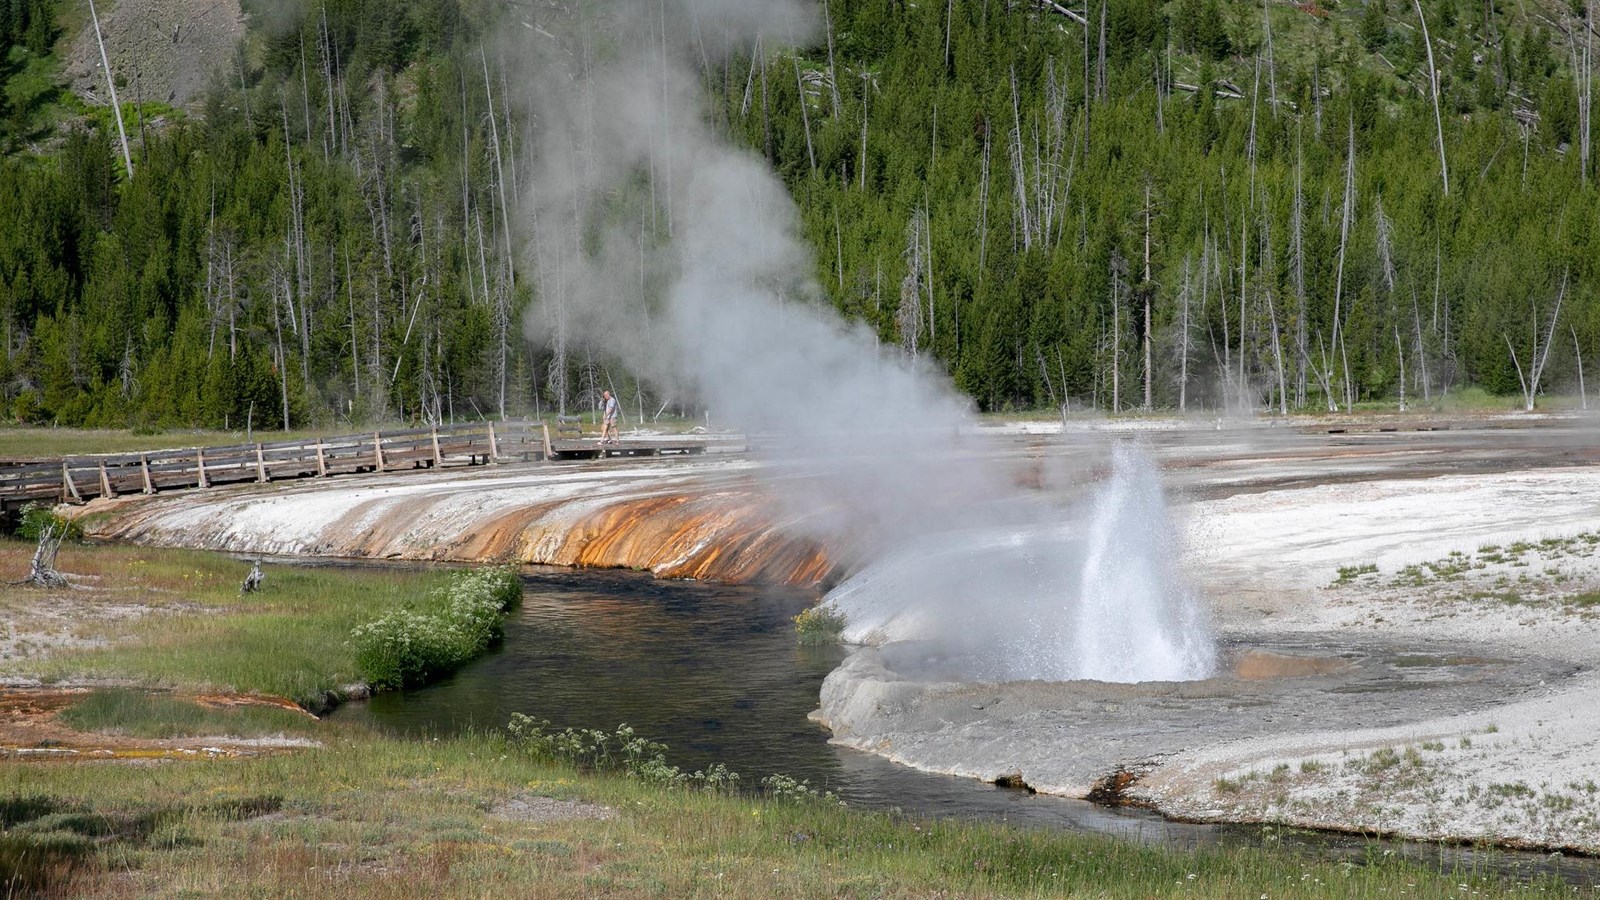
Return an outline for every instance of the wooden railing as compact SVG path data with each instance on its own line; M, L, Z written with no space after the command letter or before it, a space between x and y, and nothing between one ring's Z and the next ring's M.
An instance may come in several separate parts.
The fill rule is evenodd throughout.
M10 508L27 501L76 502L126 493L150 493L173 488L204 488L223 483L262 482L287 478L320 477L344 473L406 471L455 465L484 465L510 461L697 453L704 450L704 442L630 441L602 448L592 441L553 440L547 422L527 421L477 422L456 425L295 440L112 454L83 455L41 460L0 461L0 502Z

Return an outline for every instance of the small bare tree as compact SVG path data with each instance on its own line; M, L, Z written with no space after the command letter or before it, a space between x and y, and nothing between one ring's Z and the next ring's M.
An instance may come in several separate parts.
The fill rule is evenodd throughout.
M56 557L68 529L52 521L43 530L31 561L30 572L24 583L33 586L49 588L59 588L69 586L68 578L55 568Z
M1532 412L1553 343L1553 337L1561 309L1567 284L1567 277L1565 274L1541 342L1536 300L1531 305L1533 336L1533 345L1529 368L1526 373L1521 366L1514 348L1508 335L1503 335L1518 375L1525 402L1525 411Z

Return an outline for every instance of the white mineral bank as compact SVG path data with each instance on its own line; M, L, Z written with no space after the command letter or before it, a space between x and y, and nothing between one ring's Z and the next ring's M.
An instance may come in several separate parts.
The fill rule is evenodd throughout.
M1600 531L1600 469L1584 467L1314 485L1190 502L1177 506L1187 574L1201 586L1217 629L1242 644L1300 634L1477 648L1484 657L1557 659L1578 674L1524 687L1517 696L1449 716L1422 708L1405 725L1298 731L1289 721L1250 737L1225 741L1200 732L1184 735L1176 752L1162 754L1131 793L1166 812L1198 820L1263 821L1386 832L1423 838L1492 839L1516 844L1600 851L1600 675L1589 671L1600 654L1600 618L1561 603L1558 597L1600 589L1600 553L1585 556L1586 542L1526 562L1483 560L1482 548ZM922 688L881 668L899 661L890 647L852 660L824 688L823 718L834 722L843 742L925 769L979 777L1039 772L1038 789L1082 796L1087 772L1051 782L1050 773L1070 773L1071 739L1047 707L1062 695L1037 682L954 688L948 681ZM1444 559L1454 551L1486 563L1453 582L1414 587L1395 577L1406 565ZM1340 567L1378 566L1382 574L1333 587ZM921 705L963 719L921 722L910 712ZM1525 597L1518 605L1473 595L1505 590L1507 584ZM1392 750L1402 761L1390 770L1370 761ZM1134 543L1127 562L1138 563L1141 550Z

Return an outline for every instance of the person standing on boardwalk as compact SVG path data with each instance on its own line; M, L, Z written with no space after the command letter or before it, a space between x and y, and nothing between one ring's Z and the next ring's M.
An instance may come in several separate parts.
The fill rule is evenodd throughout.
M603 424L600 444L613 443L620 443L617 427L617 420L620 408L618 401L608 389L602 393L603 405Z

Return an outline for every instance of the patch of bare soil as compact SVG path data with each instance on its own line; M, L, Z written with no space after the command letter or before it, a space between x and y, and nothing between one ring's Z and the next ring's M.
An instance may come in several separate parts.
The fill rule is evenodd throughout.
M42 658L58 650L96 646L101 642L95 635L111 624L138 618L160 608L153 604L128 603L99 588L100 577L91 575L67 574L71 586L64 588L30 588L0 596L0 665L0 685L31 684L31 680L8 674L4 667L7 661Z
M607 820L615 817L615 810L603 805L524 794L511 797L495 805L490 811L490 816L509 821L543 823L574 820Z
M107 54L117 80L118 98L122 103L158 101L180 108L189 106L205 91L218 67L233 67L235 49L245 32L245 19L238 0L120 0L114 3L97 3ZM66 71L72 90L90 104L109 104L109 94L92 23L87 21L82 31L73 37L66 59Z
M78 731L59 720L59 713L90 693L88 688L18 688L0 690L0 760L33 761L100 759L115 760L143 760L241 757L317 745L307 739L283 737L246 739L226 737L159 739ZM300 710L297 706L281 698L234 695L209 695L186 698L208 706L234 706L257 705Z

